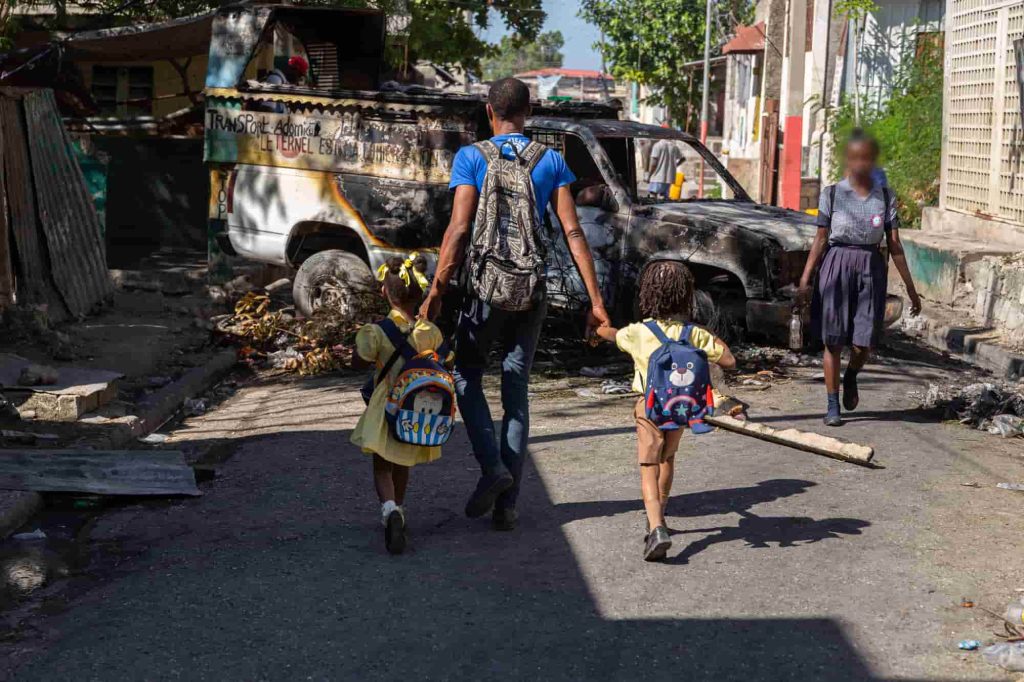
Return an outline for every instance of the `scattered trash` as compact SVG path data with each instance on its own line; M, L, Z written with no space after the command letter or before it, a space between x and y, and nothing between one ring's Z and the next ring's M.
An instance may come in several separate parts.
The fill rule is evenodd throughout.
M592 399L598 397L598 394L590 388L584 388L575 388L575 393L578 397Z
M138 438L138 442L146 444L161 444L166 443L169 437L167 434L153 433L146 436Z
M11 403L0 393L0 420L5 420L16 421L22 418L22 416L16 407Z
M36 530L29 532L15 534L11 536L13 540L22 541L32 541L45 540L47 537L46 533L40 529L36 529Z
M969 482L965 483L961 483L960 485L966 487L976 488L980 488L982 484L975 482Z
M1016 603L1012 603L1008 606L1004 616L1005 620L1015 625L1024 625L1024 598L1022 600Z
M991 665L998 666L1010 671L1017 672L1024 672L1024 641L1018 641L1014 642L1002 642L991 645L983 650L982 655L985 661Z
M267 293L272 293L275 291L286 288L291 284L291 280L288 278L281 278L265 286L264 289Z
M996 487L1001 489L1017 491L1024 491L1024 483L1007 483L997 483Z
M184 411L187 416L199 416L206 413L208 407L206 399L199 398L195 399L189 398L184 401L183 406Z
M633 393L631 382L623 380L613 380L609 379L602 382L602 393L606 395L625 395Z
M272 368L277 369L293 370L298 368L301 363L303 358L303 354L299 352L293 347L289 347L285 349L273 352L267 354L267 360Z
M24 386L52 385L58 382L59 376L58 370L48 366L35 364L31 364L22 368L17 381L18 385Z
M55 441L59 439L59 435L48 433L38 433L9 430L0 430L0 441L12 444L33 444L39 441Z
M959 605L964 608L973 608L974 604L973 600L963 597Z
M999 435L1004 438L1010 438L1024 435L1024 418L1009 414L1000 414L992 417L992 422L987 431L994 435Z
M609 366L603 366L593 367L585 366L580 368L579 373L581 376L591 378L601 378L606 376L611 372L612 368Z
M958 648L962 650L968 651L972 651L977 650L981 644L978 640L968 639L967 640L963 640L958 643Z
M250 291L237 301L234 314L226 318L218 318L214 326L218 333L233 340L243 347L238 351L240 359L251 366L267 364L273 367L306 375L316 374L337 369L345 365L351 356L356 332L363 324L381 319L387 314L387 307L377 289L361 294L355 294L356 301L346 301L344 309L326 306L319 307L308 319L295 319L292 308L271 310L271 297Z

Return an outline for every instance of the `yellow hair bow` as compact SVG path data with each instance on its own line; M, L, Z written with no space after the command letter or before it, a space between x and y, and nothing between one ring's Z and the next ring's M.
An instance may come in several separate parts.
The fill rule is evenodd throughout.
M429 281L425 275L414 267L414 262L419 256L418 252L412 252L403 263L398 273L407 287L411 282L411 277L415 277L418 284L424 292L429 288ZM384 280L389 271L386 262L377 269L376 276L379 281Z

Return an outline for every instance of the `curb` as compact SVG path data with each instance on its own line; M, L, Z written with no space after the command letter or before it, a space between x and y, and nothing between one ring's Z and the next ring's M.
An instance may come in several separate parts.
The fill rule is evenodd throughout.
M933 318L924 317L924 327L920 330L906 329L907 332L922 339L931 346L941 351L947 352L959 359L992 372L998 378L1015 381L1024 376L1024 356L992 341L993 330L979 327L964 327L951 324L945 324Z
M215 383L237 363L237 355L234 348L220 352L203 365L190 370L175 381L160 389L139 405L139 415L106 438L111 449L120 449L157 430L180 409L183 402L202 393Z

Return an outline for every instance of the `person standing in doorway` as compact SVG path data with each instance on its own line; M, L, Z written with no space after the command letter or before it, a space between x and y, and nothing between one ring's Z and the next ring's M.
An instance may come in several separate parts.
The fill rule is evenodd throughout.
M829 426L841 426L840 393L841 353L845 347L851 347L851 357L842 381L842 408L850 412L859 405L858 376L882 332L887 292L887 263L880 249L883 239L911 300L911 315L918 315L921 306L900 239L895 198L887 187L881 186L874 179L879 148L876 140L858 130L851 136L844 149L846 177L837 184L825 188L820 195L817 232L800 281L800 301L812 300L811 330L825 345L824 369L828 403L824 423ZM821 266L812 292L812 284L819 261Z
M479 517L492 510L495 529L512 530L517 522L516 502L521 483L529 431L528 385L533 360L547 309L541 241L536 233L549 202L561 222L567 243L590 299L589 329L611 324L599 288L591 252L578 220L570 185L575 179L561 154L525 137L525 122L531 111L529 90L522 81L506 77L490 87L486 109L493 138L459 150L453 163L450 187L454 192L452 215L442 242L433 284L419 312L422 318L435 319L445 292L459 267L469 257L466 298L461 310L456 335L455 376L459 407L482 474L464 510L469 517ZM497 342L502 350L501 400L504 414L499 435L481 385L490 349ZM488 254L506 248L505 258L521 262L513 271L499 269Z
M649 173L649 183L648 190L650 195L656 198L668 199L670 187L675 181L678 166L683 162L683 156L677 145L670 139L664 138L657 141L652 148L648 167Z

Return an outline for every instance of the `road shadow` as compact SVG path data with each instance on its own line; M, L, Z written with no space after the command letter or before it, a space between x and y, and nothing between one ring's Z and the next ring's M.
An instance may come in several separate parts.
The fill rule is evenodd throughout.
M850 641L841 623L834 618L705 618L698 614L676 618L609 618L597 604L597 588L564 532L567 522L637 510L638 500L604 500L598 488L588 501L556 504L532 464L528 464L520 506L524 513L517 532L495 533L487 520L467 520L460 511L478 475L462 428L436 464L414 468L409 501L411 549L404 557L386 555L367 457L349 444L350 430L331 424L352 395L323 382L280 386L276 400L298 405L296 415L272 418L300 425L261 434L262 425L239 422L229 445L208 439L202 421L182 430L187 438L177 449L229 448L232 456L221 464L202 497L159 504L127 505L97 520L88 548L89 564L47 595L45 623L7 631L0 640L6 678L23 680L82 679L262 679L455 680L493 678L513 680L879 680ZM669 507L674 518L739 514L738 527L715 526L684 550L687 560L715 543L742 540L753 548L786 547L854 534L868 524L859 520L756 517L751 508L802 493L816 483L797 479L772 479L750 486L684 493L673 497ZM678 568L646 565L638 557L632 580L657 581L654 572ZM583 548L589 562L600 561L600 547ZM307 416L311 406L325 414L318 424Z

